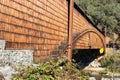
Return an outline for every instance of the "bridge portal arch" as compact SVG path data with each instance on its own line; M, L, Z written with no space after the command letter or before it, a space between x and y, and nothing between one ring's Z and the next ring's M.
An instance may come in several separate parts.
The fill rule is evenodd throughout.
M73 48L76 49L88 49L92 48L93 49L104 48L105 47L104 40L104 36L99 33L98 31L91 29L87 29L83 30L82 32L80 32L78 36L74 38L76 39L73 40Z

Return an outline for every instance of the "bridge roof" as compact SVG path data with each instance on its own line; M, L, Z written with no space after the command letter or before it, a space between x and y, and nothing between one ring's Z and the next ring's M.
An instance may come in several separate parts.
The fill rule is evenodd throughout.
M105 34L97 27L95 27L97 26L93 24L93 23L86 15L80 8L81 7L77 7L79 6L74 2L74 7L85 19L92 25L103 35Z

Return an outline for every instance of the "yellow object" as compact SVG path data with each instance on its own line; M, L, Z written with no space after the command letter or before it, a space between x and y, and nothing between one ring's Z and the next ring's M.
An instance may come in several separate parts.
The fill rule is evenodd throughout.
M107 48L108 51L110 51L110 48Z
M103 54L104 50L104 48L100 48L100 51L99 49L100 54Z

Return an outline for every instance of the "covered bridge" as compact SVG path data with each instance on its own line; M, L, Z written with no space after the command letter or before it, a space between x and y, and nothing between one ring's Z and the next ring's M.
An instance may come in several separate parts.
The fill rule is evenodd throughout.
M5 40L6 42L6 49L21 50L21 49L34 50L34 59L37 61L39 61L51 55L58 54L62 53L66 48L68 44L67 45L68 39L68 18L69 14L68 11L69 5L68 1L64 0L0 0L0 38ZM104 36L97 27L94 26L86 16L75 3L73 13L73 48L76 49L96 49L104 47Z

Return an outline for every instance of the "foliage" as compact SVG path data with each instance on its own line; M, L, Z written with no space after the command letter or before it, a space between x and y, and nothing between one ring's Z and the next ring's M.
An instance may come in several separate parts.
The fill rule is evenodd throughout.
M14 80L88 80L89 76L84 72L83 72L76 68L75 64L72 64L71 67L69 67L66 65L66 61L63 57L62 59L57 62L56 62L53 60L52 59L48 61L41 63L39 63L37 67L33 66L25 68L19 71L19 75L18 73L13 79Z
M113 61L110 57L110 59L103 60L101 63L101 66L104 67L111 66L113 62Z
M120 0L75 0L75 1L78 5L91 20L96 26L102 30L102 29L104 25L107 29L107 33L108 33L110 34L114 32L120 34L120 26L119 28L120 24Z
M118 54L114 54L111 58L113 61L113 63L109 66L108 67L109 70L113 72L118 72L119 74L120 70L120 53Z
M109 58L105 60L101 63L102 67L106 67L108 71L115 72L120 72L120 53L116 54L113 55Z

